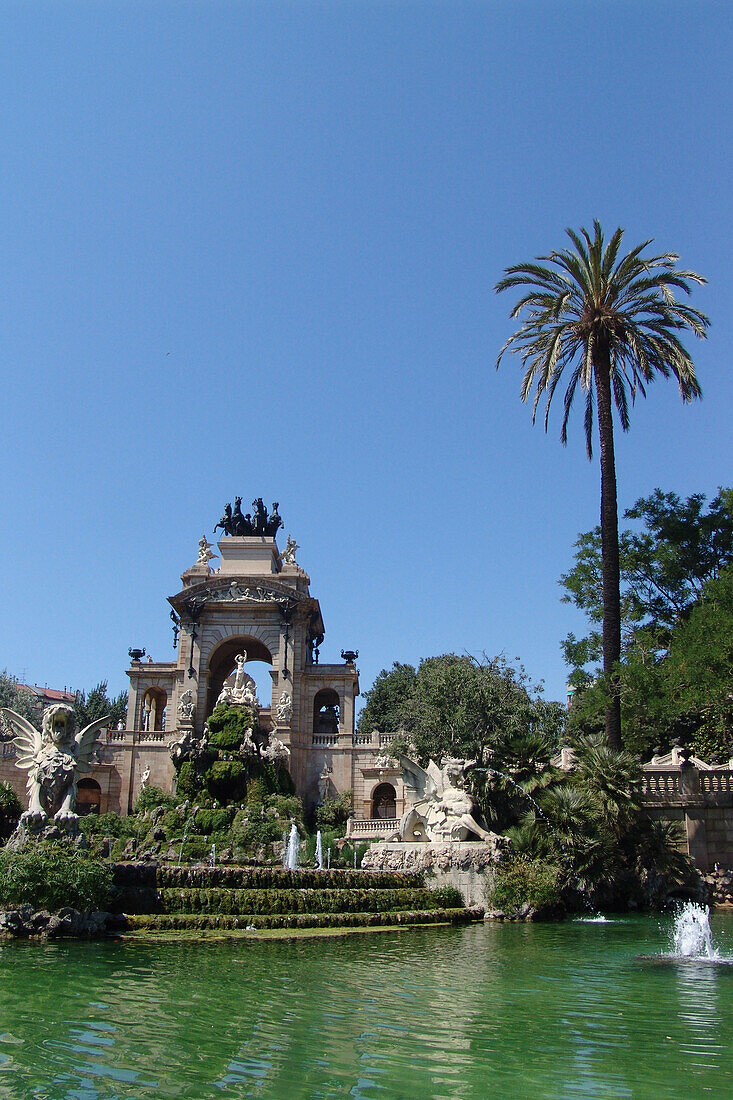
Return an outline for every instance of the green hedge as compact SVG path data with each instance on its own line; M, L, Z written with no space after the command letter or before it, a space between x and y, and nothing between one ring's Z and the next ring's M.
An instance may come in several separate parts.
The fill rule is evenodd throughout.
M483 918L483 911L478 909L436 909L385 912L329 913L273 915L243 914L238 915L194 914L135 915L128 917L128 926L131 931L182 931L211 930L303 928L323 927L340 928L367 926L415 925L441 923L465 923Z
M291 871L278 867L237 867L223 866L211 868L201 867L175 867L159 866L157 872L157 885L162 888L171 887L198 888L223 887L245 889L307 889L311 888L362 889L420 888L424 886L423 874L411 873L299 869Z
M83 910L105 909L109 907L113 894L113 874L110 866L69 846L44 843L33 845L18 852L0 851L0 908L28 904L37 909L55 910L68 906Z
M345 889L264 890L248 889L166 889L159 892L158 911L164 913L214 913L235 914L242 913L259 914L371 912L383 912L410 909L420 910L435 907L434 894L428 890L373 889L369 890Z

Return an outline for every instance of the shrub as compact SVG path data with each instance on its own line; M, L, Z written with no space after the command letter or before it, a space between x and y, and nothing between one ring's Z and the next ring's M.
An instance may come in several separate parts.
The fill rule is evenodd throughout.
M462 908L464 904L463 896L459 890L451 886L444 886L430 890L430 903L436 908Z
M246 804L248 808L256 806L264 805L269 792L265 778L260 776L252 779L248 784L246 798Z
M0 784L0 840L7 839L13 832L16 826L22 810L21 804L11 785L5 782Z
M207 787L215 798L222 802L228 802L234 800L241 800L245 792L246 780L246 771L244 765L239 761L229 761L215 760L206 774Z
M176 803L175 798L156 786L146 786L140 793L134 807L134 813L138 814L143 813L161 806L170 808L175 807Z
M317 808L315 818L316 827L322 830L327 829L335 835L340 836L345 835L347 821L352 811L352 791L348 791L335 798L326 798Z
M38 843L15 853L0 851L0 904L6 907L27 904L37 909L57 910L66 906L89 910L105 908L111 903L113 889L112 870L108 865L73 848L56 844Z
M113 813L107 813L102 815L88 814L78 820L82 832L89 837L93 836L118 838L136 836L140 825L134 818L122 817Z
M229 706L221 705L216 707L208 720L209 742L215 748L227 751L233 751L240 747L248 730L257 730L257 716L251 708L242 706Z
M561 902L561 877L560 868L554 864L518 857L496 868L494 885L488 899L491 905L510 914L515 914L526 906L534 910L558 906Z
M178 774L176 786L176 792L179 797L186 798L191 798L195 795L199 788L198 778L192 763L190 761L186 761L181 764Z
M190 832L208 836L213 833L225 830L231 825L235 814L235 806L214 809L206 807L199 809L189 827Z

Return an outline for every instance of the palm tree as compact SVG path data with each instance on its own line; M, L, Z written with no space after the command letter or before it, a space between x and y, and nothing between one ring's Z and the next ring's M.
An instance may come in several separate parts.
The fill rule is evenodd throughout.
M526 288L509 316L517 318L524 313L524 321L499 352L497 367L508 348L520 355L525 370L520 395L525 402L534 388L533 421L542 396L546 395L545 430L554 393L566 367L569 380L565 391L561 441L566 444L568 419L578 387L585 394L585 446L591 459L594 413L597 417L600 444L603 601L603 667L610 693L606 713L606 736L611 747L622 748L617 664L621 654L621 630L617 497L614 449L613 403L623 431L629 428L629 405L658 374L676 377L683 403L701 395L692 360L676 333L690 328L698 337L704 337L710 321L704 314L676 300L674 290L690 294L690 283L704 284L706 280L694 272L676 270L679 257L671 252L649 257L642 254L653 241L647 240L619 259L623 230L618 228L606 245L600 222L594 221L594 238L585 230L566 230L573 247L538 257L536 261L507 268L495 290Z

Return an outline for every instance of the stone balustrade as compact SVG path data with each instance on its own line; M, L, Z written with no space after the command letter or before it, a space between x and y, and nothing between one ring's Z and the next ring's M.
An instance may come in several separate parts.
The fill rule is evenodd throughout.
M679 823L686 850L702 871L708 871L717 865L733 867L733 767L711 767L703 761L676 762L669 753L665 759L645 765L643 771L642 798L648 813L655 818Z
M390 837L398 830L399 819L393 818L360 819L352 817L348 819L347 836L354 838L363 837L371 839L381 836Z
M0 759L13 759L17 754L16 746L11 742L2 742L0 745Z
M682 796L680 768L670 770L643 773L642 790L642 797L644 801L677 800Z
M313 734L311 744L316 747L333 747L338 745L339 741L339 734Z
M699 778L702 791L706 794L730 793L733 792L733 771L729 770L712 770L708 772L701 772Z
M731 796L733 792L733 770L726 768L712 768L705 770L689 765L685 767L659 767L647 766L643 771L642 798L644 802L653 805L667 803L675 803L707 805L732 805Z

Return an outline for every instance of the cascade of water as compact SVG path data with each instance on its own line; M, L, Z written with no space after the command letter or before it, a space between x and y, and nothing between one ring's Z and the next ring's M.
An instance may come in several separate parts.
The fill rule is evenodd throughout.
M688 902L677 912L672 934L672 947L674 955L680 957L703 958L714 959L720 955L713 945L709 919L710 913L708 906Z
M298 864L298 860L300 843L298 832L295 823L293 823L290 832L286 852L285 867L290 870L295 870Z
M324 870L323 852L321 831L319 829L316 836L315 858L317 869Z
M212 868L216 866L216 844L212 843L210 854L210 865Z
M183 850L187 837L189 826L195 819L199 807L195 806L191 814L185 823L182 837L181 846L179 851L178 866L181 866Z

